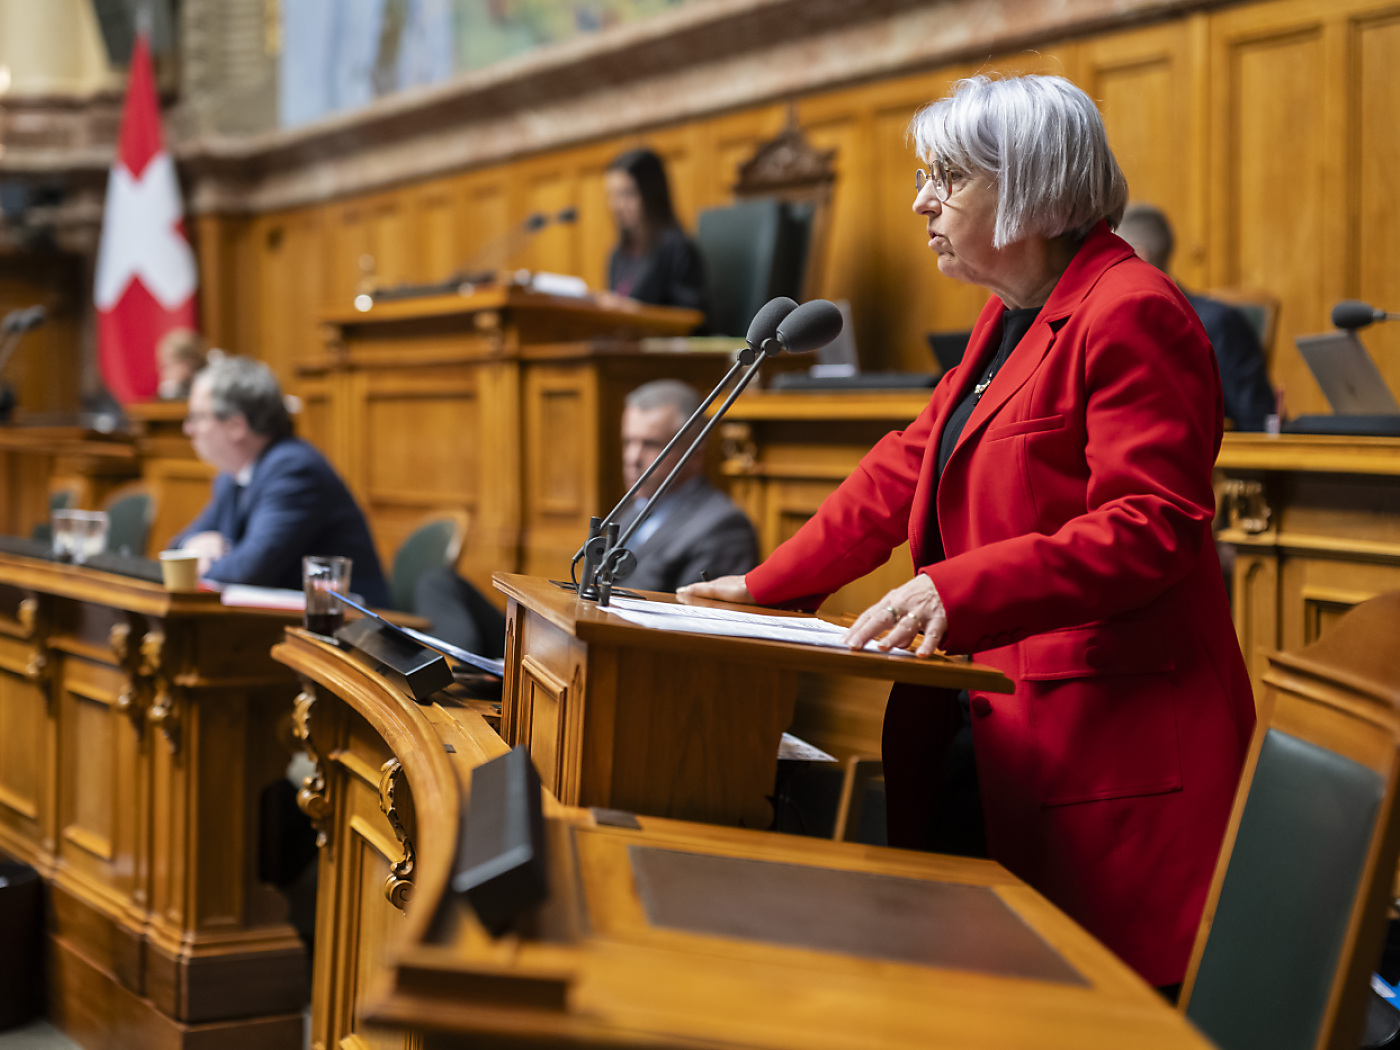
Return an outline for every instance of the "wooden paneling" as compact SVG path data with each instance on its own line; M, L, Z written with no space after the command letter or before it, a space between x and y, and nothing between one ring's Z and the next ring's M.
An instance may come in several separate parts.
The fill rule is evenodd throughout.
M1313 18L1291 24L1276 22L1219 25L1215 42L1223 89L1215 95L1212 133L1218 153L1213 231L1217 240L1212 283L1265 289L1281 300L1273 375L1286 389L1290 411L1325 411L1325 401L1293 344L1295 335L1324 329L1329 308L1342 292L1338 248L1344 236L1343 200L1333 168L1338 158L1325 95L1317 89L1326 79L1326 50L1321 20ZM1300 206L1300 202L1330 200L1336 207Z
M1153 203L1169 214L1178 239L1172 263L1173 273L1189 287L1200 288L1207 284L1203 266L1206 259L1203 171L1185 159L1199 157L1205 144L1204 73L1204 45L1205 15L1129 32L1108 35L1087 41L1079 48L1080 83L1100 107L1114 153L1128 181L1131 200Z
M1235 547L1233 608L1236 627L1258 699L1263 696L1263 678L1270 652L1296 651L1316 640L1342 614L1355 605L1400 586L1400 447L1394 439L1287 436L1276 438L1241 434L1227 436L1218 462L1225 481L1221 538Z
M1321 396L1291 342L1296 334L1324 330L1331 303L1350 294L1400 304L1400 272L1388 262L1400 225L1390 189L1400 156L1389 124L1400 98L1391 70L1400 58L1400 7L1391 0L1267 0L1168 18L1137 29L1104 33L1038 49L811 95L797 101L798 120L816 146L838 150L831 242L819 283L821 295L851 300L862 357L868 368L932 369L924 333L968 327L986 293L941 279L911 208L914 156L905 135L911 115L959 77L979 72L1054 72L1074 78L1099 102L1133 196L1164 206L1178 228L1177 276L1191 288L1249 285L1272 293L1283 302L1273 373L1295 413L1322 409ZM783 126L787 107L765 105L528 157L371 195L279 213L284 232L280 248L257 236L247 238L253 273L272 268L280 277L221 292L222 316L259 317L260 346L249 338L238 348L268 357L293 388L290 346L305 349L317 311L345 308L361 277L360 256L372 256L378 283L439 278L467 263L532 267L578 273L598 288L615 235L605 207L601 174L611 156L644 141L667 157L678 215L691 229L701 209L730 201L736 166ZM510 236L528 214L577 206L578 223L523 238ZM1400 330L1366 333L1391 384L1400 388ZM244 267L223 265L219 279L232 280Z
M50 252L0 255L0 317L14 310L42 304L47 313L45 325L23 335L3 373L3 379L13 387L17 400L17 418L24 413L72 413L78 409L80 392L81 298L91 290L84 287L84 267L77 257Z
M1400 33L1400 5L1393 5L1368 14L1362 13L1347 23L1347 56L1346 111L1355 123L1346 144L1345 173L1350 201L1348 292L1393 311L1400 302L1400 266L1396 266L1396 247L1400 229L1400 203L1395 192L1400 175L1400 137L1396 133L1395 115L1400 111ZM1365 341L1373 356L1379 361L1393 389L1400 388L1400 325L1383 325L1365 332Z

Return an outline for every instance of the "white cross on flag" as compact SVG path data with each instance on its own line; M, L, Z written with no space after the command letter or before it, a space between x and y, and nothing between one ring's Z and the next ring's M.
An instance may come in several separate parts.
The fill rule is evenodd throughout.
M183 210L174 163L163 145L154 77L146 36L141 33L133 49L117 153L107 188L103 230L96 268L95 303L98 316L99 359L103 378L116 399L124 404L154 398L158 384L156 344L170 329L195 327L196 265L184 228Z

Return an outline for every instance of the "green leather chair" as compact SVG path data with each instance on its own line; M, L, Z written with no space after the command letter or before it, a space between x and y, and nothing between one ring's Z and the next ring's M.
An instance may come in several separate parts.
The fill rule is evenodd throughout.
M1369 978L1380 957L1400 847L1400 814L1395 805L1400 759L1400 596L1397 590L1356 607L1313 644L1298 653L1271 655L1263 719L1257 727L1181 998L1184 1014L1223 1050L1308 1050L1357 1047L1370 998Z
M743 337L753 316L771 298L785 295L801 302L807 252L815 210L812 205L762 198L702 211L697 224L696 243L705 261L709 303L707 324L711 334Z
M414 605L413 598L418 579L427 571L454 565L460 553L469 526L469 515L464 511L449 511L433 517L419 525L402 543L395 554L390 581L392 603L395 609L412 612Z
M53 512L60 510L75 509L78 497L78 492L76 486L71 484L60 484L50 489L48 502L51 520L38 523L33 526L31 533L33 539L46 543L52 540L52 530L51 521Z
M123 486L110 496L103 507L109 518L106 546L108 553L128 554L146 556L150 529L155 513L154 498L143 484Z

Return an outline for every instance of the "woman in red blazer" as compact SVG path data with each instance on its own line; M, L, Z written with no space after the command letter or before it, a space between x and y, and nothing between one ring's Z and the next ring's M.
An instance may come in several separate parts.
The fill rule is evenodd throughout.
M1193 310L1173 283L1111 232L1128 194L1093 102L1063 78L975 78L918 114L911 129L933 177L919 173L914 210L924 217L941 274L991 288L961 365L946 374L911 427L886 436L802 529L749 575L695 585L682 594L807 607L885 562L894 547L909 539L916 575L862 614L847 635L850 645L906 646L922 633L921 656L940 646L997 667L1016 683L1014 695L972 693L972 725L990 853L1098 936L1154 985L1171 986L1184 975L1254 721L1253 702L1211 536L1212 470L1222 434L1221 391L1213 353ZM954 706L936 691L897 687L887 709L883 736L891 845L922 846Z

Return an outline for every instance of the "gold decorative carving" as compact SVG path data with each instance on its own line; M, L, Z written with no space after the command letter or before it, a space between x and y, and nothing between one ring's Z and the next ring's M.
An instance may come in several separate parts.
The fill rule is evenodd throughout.
M403 857L391 866L391 872L385 883L384 890L386 898L399 910L405 910L412 895L412 879L415 863L415 850L397 810L396 797L402 778L402 766L398 758L391 758L382 765L379 789L381 810L385 815L403 849Z
M175 639L161 630L147 631L140 641L137 663L137 677L148 680L153 701L145 715L152 725L160 729L172 753L178 752L181 740L181 722L179 702L184 692L173 684L179 670L178 647Z
M751 426L747 423L735 422L720 424L721 449L723 458L722 471L727 474L751 474L757 469L758 449L754 440Z
M139 699L141 684L137 662L139 648L132 645L133 626L130 621L122 621L113 625L109 632L109 645L118 665L125 674L125 682L113 705L113 709L119 714L126 716L139 730L145 710Z
M1268 502L1266 490L1263 481L1252 479L1233 479L1226 479L1223 492L1227 513L1227 519L1231 528L1238 529L1248 534L1260 534L1268 531L1272 517L1272 510Z
M797 122L795 108L789 108L787 125L775 138L761 145L752 157L741 165L734 191L738 197L771 194L797 187L813 187L834 182L836 149L818 150L808 142Z
M140 660L137 673L143 677L154 677L161 671L166 639L164 632L159 630L146 633L141 639L139 648Z
M33 597L22 599L17 608L16 618L25 631L23 636L25 640L33 639L37 631L38 623L39 604L37 599Z
M322 849L327 845L332 809L327 793L322 758L313 739L310 724L310 717L317 700L316 692L309 683L304 682L303 691L295 698L293 716L293 732L309 759L313 762L314 772L303 779L302 786L298 791L297 804L311 821L317 832L317 846Z
M118 664L125 665L130 655L130 638L132 631L132 627L129 621L123 621L113 625L109 632L109 645Z
M180 715L176 702L179 691L162 682L158 687L154 702L147 712L147 717L151 723L159 729L165 737L172 753L178 752L180 744Z
M330 323L325 323L319 326L319 331L327 356L334 365L343 365L349 357L349 353L342 328L338 325Z
M36 686L44 697L46 705L51 705L53 694L53 665L49 659L47 649L47 627L37 598L30 597L22 600L17 607L16 617L24 632L23 639L32 643L25 666L24 674L27 680Z

